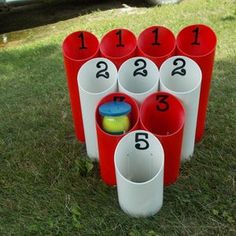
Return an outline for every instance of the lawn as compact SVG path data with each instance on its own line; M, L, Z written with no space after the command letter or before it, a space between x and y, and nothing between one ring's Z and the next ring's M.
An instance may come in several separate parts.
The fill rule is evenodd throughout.
M236 5L235 0L184 0L180 4L158 7L127 8L102 11L98 10L66 21L9 34L9 43L0 46L0 210L0 235L153 235L236 235L236 193L235 189L236 157L236 78L235 74L236 62ZM146 27L157 24L169 27L176 34L182 27L193 23L203 23L212 27L218 36L218 42L204 140L196 145L194 155L190 161L183 164L178 182L164 189L164 205L160 212L153 217L142 219L132 218L122 212L118 204L116 188L107 187L100 179L98 165L89 161L86 155L85 146L77 142L74 134L67 87L63 65L61 46L63 39L70 33L76 30L89 30L101 38L104 33L116 27L125 27L131 29L137 35Z

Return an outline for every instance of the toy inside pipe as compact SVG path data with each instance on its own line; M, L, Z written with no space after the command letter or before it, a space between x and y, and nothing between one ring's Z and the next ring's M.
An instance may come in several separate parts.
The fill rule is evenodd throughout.
M103 130L111 134L117 135L125 133L129 130L130 126L130 123L129 114L131 110L131 107L128 103L124 102L116 101L112 101L104 104L99 107L99 112L102 117L102 124Z
M139 108L137 102L131 97L124 93L115 92L117 93L111 93L102 98L98 104L95 112L96 118L96 125L98 146L99 156L99 164L100 174L103 182L111 186L116 184L115 170L114 163L114 154L116 146L123 136L127 135L127 133L131 132L139 128ZM113 124L112 128L105 130L103 125L104 121L103 116L101 116L99 112L99 108L103 106L103 104L108 104L111 102L116 102L116 104L121 104L120 102L130 105L130 112L125 114L126 118L120 123L123 123L117 126ZM119 130L121 134L116 134L118 126L120 127ZM129 130L125 131L128 125L129 123ZM121 122L119 118L116 122ZM127 116L130 119L127 122ZM114 116L110 118L114 119Z

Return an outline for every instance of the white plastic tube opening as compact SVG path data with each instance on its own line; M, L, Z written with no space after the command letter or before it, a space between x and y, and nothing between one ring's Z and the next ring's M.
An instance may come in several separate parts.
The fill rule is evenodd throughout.
M129 95L135 99L140 103L150 94L157 91L159 86L159 71L156 65L150 59L143 57L134 57L129 59L122 64L118 72L118 85L119 91L123 92Z
M138 130L129 133L121 139L116 148L115 153L115 167L117 183L117 187L119 203L124 212L132 216L139 217L151 216L158 212L162 206L163 200L163 179L164 157L164 152L160 142L152 133L142 130Z
M193 155L194 149L195 138L197 117L198 111L200 92L202 76L202 73L200 68L196 62L189 58L184 56L175 56L166 60L162 65L160 69L160 90L171 93L177 97L182 101L185 108L186 117L183 137L182 152L182 160L189 159Z

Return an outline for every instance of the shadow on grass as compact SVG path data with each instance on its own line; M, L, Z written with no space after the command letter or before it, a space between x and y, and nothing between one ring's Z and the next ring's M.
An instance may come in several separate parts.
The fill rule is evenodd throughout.
M71 0L67 1L56 1L46 4L35 5L27 7L15 8L8 12L0 12L0 33L6 33L19 30L30 28L53 23L61 21L82 15L90 13L97 10L102 11L110 9L122 8L126 5L133 7L144 7L149 5L145 1L137 0L128 0L122 1L116 0L112 1L108 0L103 1L95 0L91 0L87 1L83 0Z

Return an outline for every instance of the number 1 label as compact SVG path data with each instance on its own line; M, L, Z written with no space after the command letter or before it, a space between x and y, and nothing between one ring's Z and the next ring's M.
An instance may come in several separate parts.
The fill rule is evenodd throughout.
M87 47L85 45L84 33L82 31L78 36L79 39L80 37L81 41L81 47L80 45L79 49L87 49Z
M159 41L158 43L159 32L159 28L157 28L152 31L152 32L154 35L154 42L152 44L153 46L158 45L159 47L160 43Z
M190 44L195 45L200 45L200 42L198 41L199 39L199 27L198 27L192 31L194 34L194 41Z
M125 46L122 42L122 30L118 30L116 33L116 34L118 37L118 41L119 41L117 45L116 43L116 47L124 47Z

